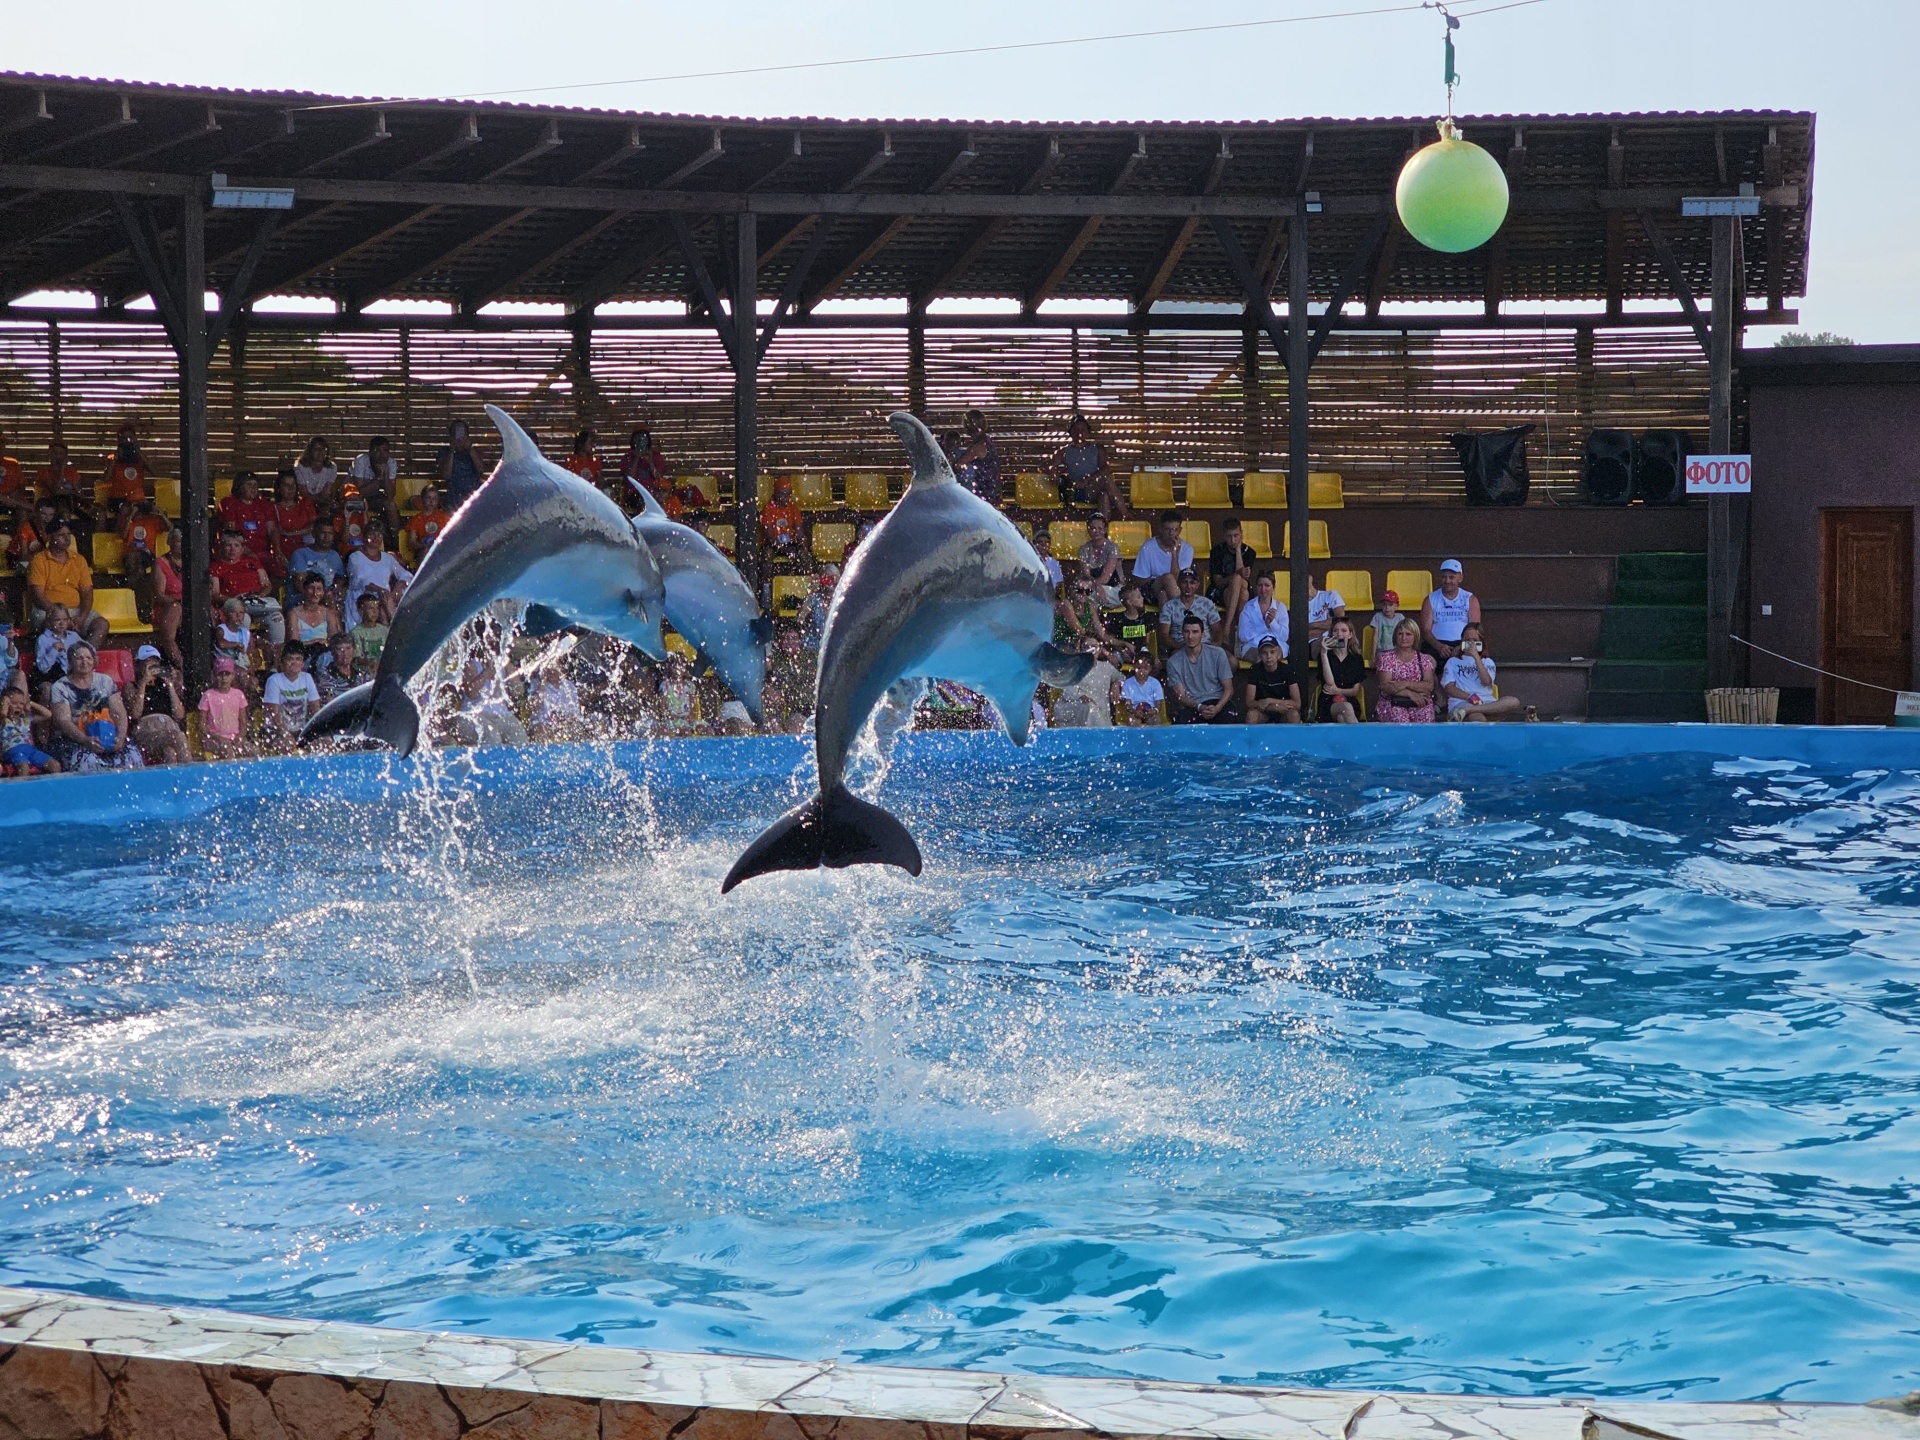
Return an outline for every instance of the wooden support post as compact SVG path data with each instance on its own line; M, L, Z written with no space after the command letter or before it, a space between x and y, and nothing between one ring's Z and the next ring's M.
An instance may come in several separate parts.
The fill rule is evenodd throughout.
M1287 349L1289 430L1288 505L1291 540L1289 588L1290 636L1289 659L1296 675L1306 675L1308 626L1309 508L1308 452L1309 434L1308 382L1311 363L1309 309L1308 224L1305 214L1296 216L1289 225Z
M1076 327L1070 333L1070 415L1078 415L1080 411L1081 377L1081 331Z
M411 385L411 332L409 327L402 326L399 331L399 353L402 420L399 470L401 474L411 474L413 459L413 411Z
M1709 348L1709 453L1728 454L1734 445L1734 374L1739 352L1744 281L1738 221L1725 216L1713 218L1711 305ZM1709 685L1724 686L1742 684L1744 650L1730 638L1736 626L1736 600L1744 566L1746 503L1723 495L1708 499L1708 633Z
M908 328L908 409L923 421L927 421L926 346L926 334L923 310L917 309L911 313Z
M187 552L183 569L185 650L191 688L197 691L209 684L212 669L209 510L211 502L208 401L209 346L205 305L205 218L201 196L193 193L182 200L181 254L174 298L179 321L180 441L183 523L186 532Z
M248 336L245 321L243 316L233 321L226 335L230 391L231 395L230 440L231 463L236 471L250 466L250 439L247 420L248 396L246 361Z
M764 597L767 580L761 560L758 532L758 482L757 375L759 361L757 327L757 283L759 258L756 215L749 210L736 217L732 296L733 351L735 423L736 561L751 588Z
M1264 396L1260 362L1261 352L1259 331L1250 324L1242 331L1243 435L1243 468L1258 471L1262 466Z
M572 317L571 336L571 366L573 373L574 424L576 433L591 426L594 383L592 377L592 321L590 312L582 312Z
M49 395L51 409L50 432L52 441L64 443L63 399L59 323L55 321L48 321Z

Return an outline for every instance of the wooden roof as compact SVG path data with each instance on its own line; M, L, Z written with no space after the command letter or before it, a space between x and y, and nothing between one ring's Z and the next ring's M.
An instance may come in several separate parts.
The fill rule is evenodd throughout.
M1804 293L1815 118L1805 111L1463 117L1462 128L1506 165L1515 198L1508 223L1491 244L1461 257L1428 252L1398 229L1390 192L1405 155L1434 136L1430 118L1217 123L1064 124L734 119L469 102L389 101L0 74L0 299L54 287L93 290L111 307L147 292L116 207L116 196L206 197L209 176L294 189L297 201L259 253L246 293L332 296L351 310L390 296L446 299L468 315L495 301L559 301L580 312L609 299L697 300L701 292L675 226L686 227L718 278L731 214L757 214L761 295L777 295L804 260L797 309L830 297L1016 296L1030 308L1050 299L1240 303L1244 296L1211 222L1222 216L1270 288L1279 273L1290 217L1307 210L1315 299L1346 293L1373 311L1386 301L1623 301L1676 295L1640 214L1654 216L1696 295L1709 288L1709 224L1680 218L1679 197L1758 191L1763 210L1744 223L1747 293L1772 302ZM260 211L211 210L206 220L209 285L225 293L263 222Z

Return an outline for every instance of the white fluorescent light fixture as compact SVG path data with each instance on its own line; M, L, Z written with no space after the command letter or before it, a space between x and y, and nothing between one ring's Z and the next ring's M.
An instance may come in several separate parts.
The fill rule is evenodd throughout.
M212 177L212 208L252 210L290 210L294 207L295 193L292 188L274 188L229 186L225 175L216 173Z
M1760 198L1753 195L1682 197L1681 212L1684 217L1756 217L1760 211Z

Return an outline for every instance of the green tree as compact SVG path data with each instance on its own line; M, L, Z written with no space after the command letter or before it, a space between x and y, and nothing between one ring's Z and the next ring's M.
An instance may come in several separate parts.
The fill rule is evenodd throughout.
M1780 336L1775 342L1775 348L1819 347L1824 346L1851 346L1855 343L1851 338L1829 331L1813 332L1790 331Z

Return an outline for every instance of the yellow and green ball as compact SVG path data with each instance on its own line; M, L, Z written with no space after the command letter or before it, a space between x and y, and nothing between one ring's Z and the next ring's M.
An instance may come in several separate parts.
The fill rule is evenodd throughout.
M1396 186L1396 207L1406 230L1428 248L1447 253L1467 252L1487 242L1501 227L1509 206L1508 184L1501 166L1484 148L1463 139L1443 123L1442 138L1417 152L1404 165Z

